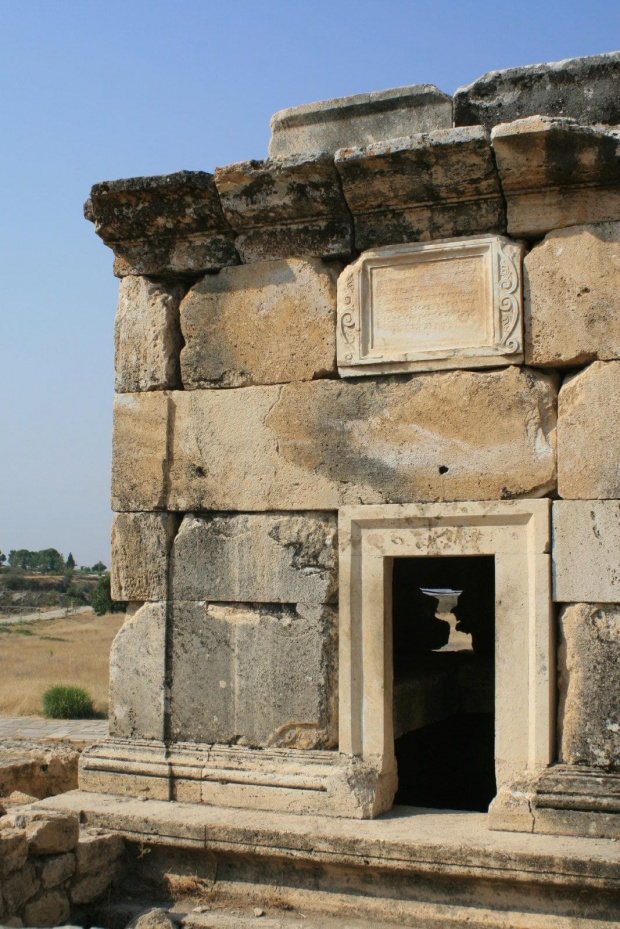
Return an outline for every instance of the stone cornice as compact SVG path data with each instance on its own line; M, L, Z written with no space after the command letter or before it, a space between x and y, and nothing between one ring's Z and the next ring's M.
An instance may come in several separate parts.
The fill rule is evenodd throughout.
M85 217L94 223L96 232L115 253L115 274L121 277L130 274L159 275L189 275L218 270L222 267L239 263L233 240L233 232L224 216L212 174L205 172L180 171L173 174L150 177L137 177L95 184L85 205Z
M138 178L95 184L85 214L115 254L115 273L120 277L130 274L194 277L235 263L286 257L350 258L370 247L482 233L500 233L534 239L553 229L574 224L620 219L620 127L582 126L573 120L538 116L496 126L490 136L482 126L440 130L388 141L363 148L342 149L333 156L327 153L302 154L279 160L250 161L216 169L214 176L205 172L184 172L152 178Z

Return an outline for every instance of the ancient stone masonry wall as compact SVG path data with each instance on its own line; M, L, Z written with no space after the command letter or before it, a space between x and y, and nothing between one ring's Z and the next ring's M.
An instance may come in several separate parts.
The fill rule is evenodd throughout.
M276 765L293 749L319 764L319 752L338 749L338 509L346 505L553 498L553 597L562 607L558 622L559 702L557 760L597 773L620 771L618 698L596 699L598 689L617 685L620 660L620 134L617 94L609 89L620 80L620 53L487 75L452 98L428 86L302 107L275 115L269 158L200 172L110 182L94 186L85 211L115 255L115 272L121 279L116 328L116 388L113 469L113 596L132 603L111 655L111 734L118 744L116 765L85 756L83 786L175 798L173 764L164 752L146 763L157 744L232 747L227 765L243 767L257 748ZM523 289L522 348L507 337L522 325L519 300L497 305L501 356L484 371L476 362L433 366L353 372L337 356L337 278L370 249L455 239L464 244L477 236L512 253ZM121 746L143 746L139 772ZM196 781L208 779L203 755L193 761ZM266 803L248 786L248 805ZM203 786L185 796L206 800ZM168 786L154 787L156 767Z
M100 829L80 828L79 817L72 813L49 812L23 807L9 815L0 817L0 922L7 925L54 926L69 922L71 917L79 919L83 908L97 900L110 888L120 869L124 850L122 836Z

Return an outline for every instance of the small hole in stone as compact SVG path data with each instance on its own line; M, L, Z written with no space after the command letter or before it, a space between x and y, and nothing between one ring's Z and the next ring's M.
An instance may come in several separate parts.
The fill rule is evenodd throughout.
M440 474L444 474L448 472L449 470L448 466L442 465L438 469Z
M203 467L201 466L194 466L195 474L200 477L204 477L205 475L205 471Z

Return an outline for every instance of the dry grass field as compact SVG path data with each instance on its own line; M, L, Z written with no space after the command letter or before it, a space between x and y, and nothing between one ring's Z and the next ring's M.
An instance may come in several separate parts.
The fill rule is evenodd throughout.
M0 715L41 715L41 695L50 687L56 684L83 686L92 696L97 712L106 712L108 701L108 667L110 646L114 637L124 620L124 614L110 614L98 618L93 612L66 617L12 625L0 624Z

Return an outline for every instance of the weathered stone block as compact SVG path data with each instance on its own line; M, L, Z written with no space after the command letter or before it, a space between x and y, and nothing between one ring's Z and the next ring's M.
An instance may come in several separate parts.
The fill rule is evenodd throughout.
M190 511L207 510L267 511L274 510L334 510L343 504L488 499L543 495L555 488L555 382L550 376L514 366L507 369L482 372L463 371L350 382L328 380L234 390L176 392L168 399L160 393L133 394L131 405L123 405L115 432L118 449L114 457L113 497L116 510L151 510L158 500L170 510ZM174 405L174 450L159 487L152 477L165 459L167 403ZM162 423L157 442L148 427L151 422ZM144 479L136 469L135 460L144 462Z
M336 642L337 614L333 607L297 603L297 607L269 605L264 607L185 602L174 604L172 634L171 728L174 740L240 744L250 746L280 746L311 749L333 747L336 741L336 721L335 706L337 646Z
M124 845L122 836L117 833L111 833L97 828L81 831L76 849L76 873L81 876L92 872L107 869L117 861L123 853Z
M173 600L201 600L251 602L316 603L329 602L334 598L337 587L337 521L335 515L319 513L257 514L186 516L174 543L171 562L172 592Z
M579 604L564 607L560 615L559 679L559 760L569 764L589 765L615 770L620 770L620 720L618 698L620 683L620 605Z
M570 499L620 499L620 474L617 469L620 458L620 362L599 362L566 379L559 394L558 409L558 488L560 496Z
M111 593L113 599L123 601L161 601L167 599L168 572L168 561L171 545L178 527L178 519L174 514L160 513L124 513L115 515L112 528L112 548Z
M2 816L0 819L0 877L4 877L8 874L19 869L26 863L28 851L27 839L24 831L14 827L11 823L11 829Z
M184 276L218 270L224 266L239 263L233 240L234 235L223 215L212 175L205 172L182 171L169 175L130 178L95 184L85 205L85 218L95 223L95 231L115 253L114 271L120 278L128 274L143 275L175 275Z
M17 813L12 817L19 828L25 829L28 842L28 851L30 855L55 855L71 851L76 845L79 832L79 818L73 814L65 814L31 809Z
M353 245L351 219L332 158L326 152L293 156L280 160L250 161L216 169L215 179L225 216L238 234L235 244L244 262L293 257L337 257L350 255Z
M234 387L312 379L336 372L335 353L336 269L316 260L289 259L263 262L223 270L217 275L209 275L193 287L181 304L181 325L185 345L181 354L182 381L185 389L208 387Z
M39 867L39 875L43 889L50 889L62 884L72 876L75 870L76 863L75 854L68 852L63 854L47 857L43 859Z
M576 365L597 359L604 360L620 358L620 222L570 227L550 233L541 244L535 247L525 258L525 282L526 362L535 365Z
M164 739L164 708L166 618L167 604L159 602L130 607L126 620L113 641L110 657L110 735L123 738Z
M114 400L113 452L112 463L112 508L116 510L130 509L148 511L164 509L167 489L166 480L168 452L168 431L173 425L174 407L168 393L158 391L150 393L116 394ZM140 506L127 506L126 501L139 499L145 502Z
M119 392L129 392L182 387L179 360L182 342L179 320L179 304L187 289L184 284L164 283L140 276L129 276L121 280L115 323L115 389Z
M333 153L338 149L367 145L412 134L452 127L452 98L434 86L426 84L395 88L383 91L344 97L293 107L279 111L271 119L272 134L269 145L269 157L276 159L299 153L321 151Z
M609 500L565 500L553 502L553 572L554 600L562 602L620 602L620 502Z
M44 893L26 905L23 916L25 925L31 927L48 927L57 926L67 922L70 914L69 900L62 890L51 890Z
M389 141L363 148L343 149L336 154L336 166L341 177L346 201L354 217L356 249L360 250L387 245L488 232L501 233L505 231L504 204L487 132L481 126L461 129L444 129Z
M498 125L492 130L491 140L507 206L507 233L516 237L535 238L562 227L620 219L620 138L615 128L581 126L571 119L533 116L510 123Z
M118 864L114 863L95 872L87 874L83 877L76 877L71 884L69 892L72 903L76 905L82 905L90 903L99 898L104 892L108 890L117 872Z
M41 799L71 790L77 789L79 752L68 742L32 742L24 740L5 739L0 746L0 797L9 797L15 790Z
M468 86L458 88L454 96L454 122L457 127L482 124L489 128L499 123L505 123L529 116L538 115L574 118L583 124L594 123L620 124L620 103L617 90L620 79L620 52L603 54L488 72Z
M3 899L9 913L16 913L33 897L37 894L40 888L40 883L36 876L35 869L32 862L27 862L21 869L12 873L7 877L3 879L2 888Z

